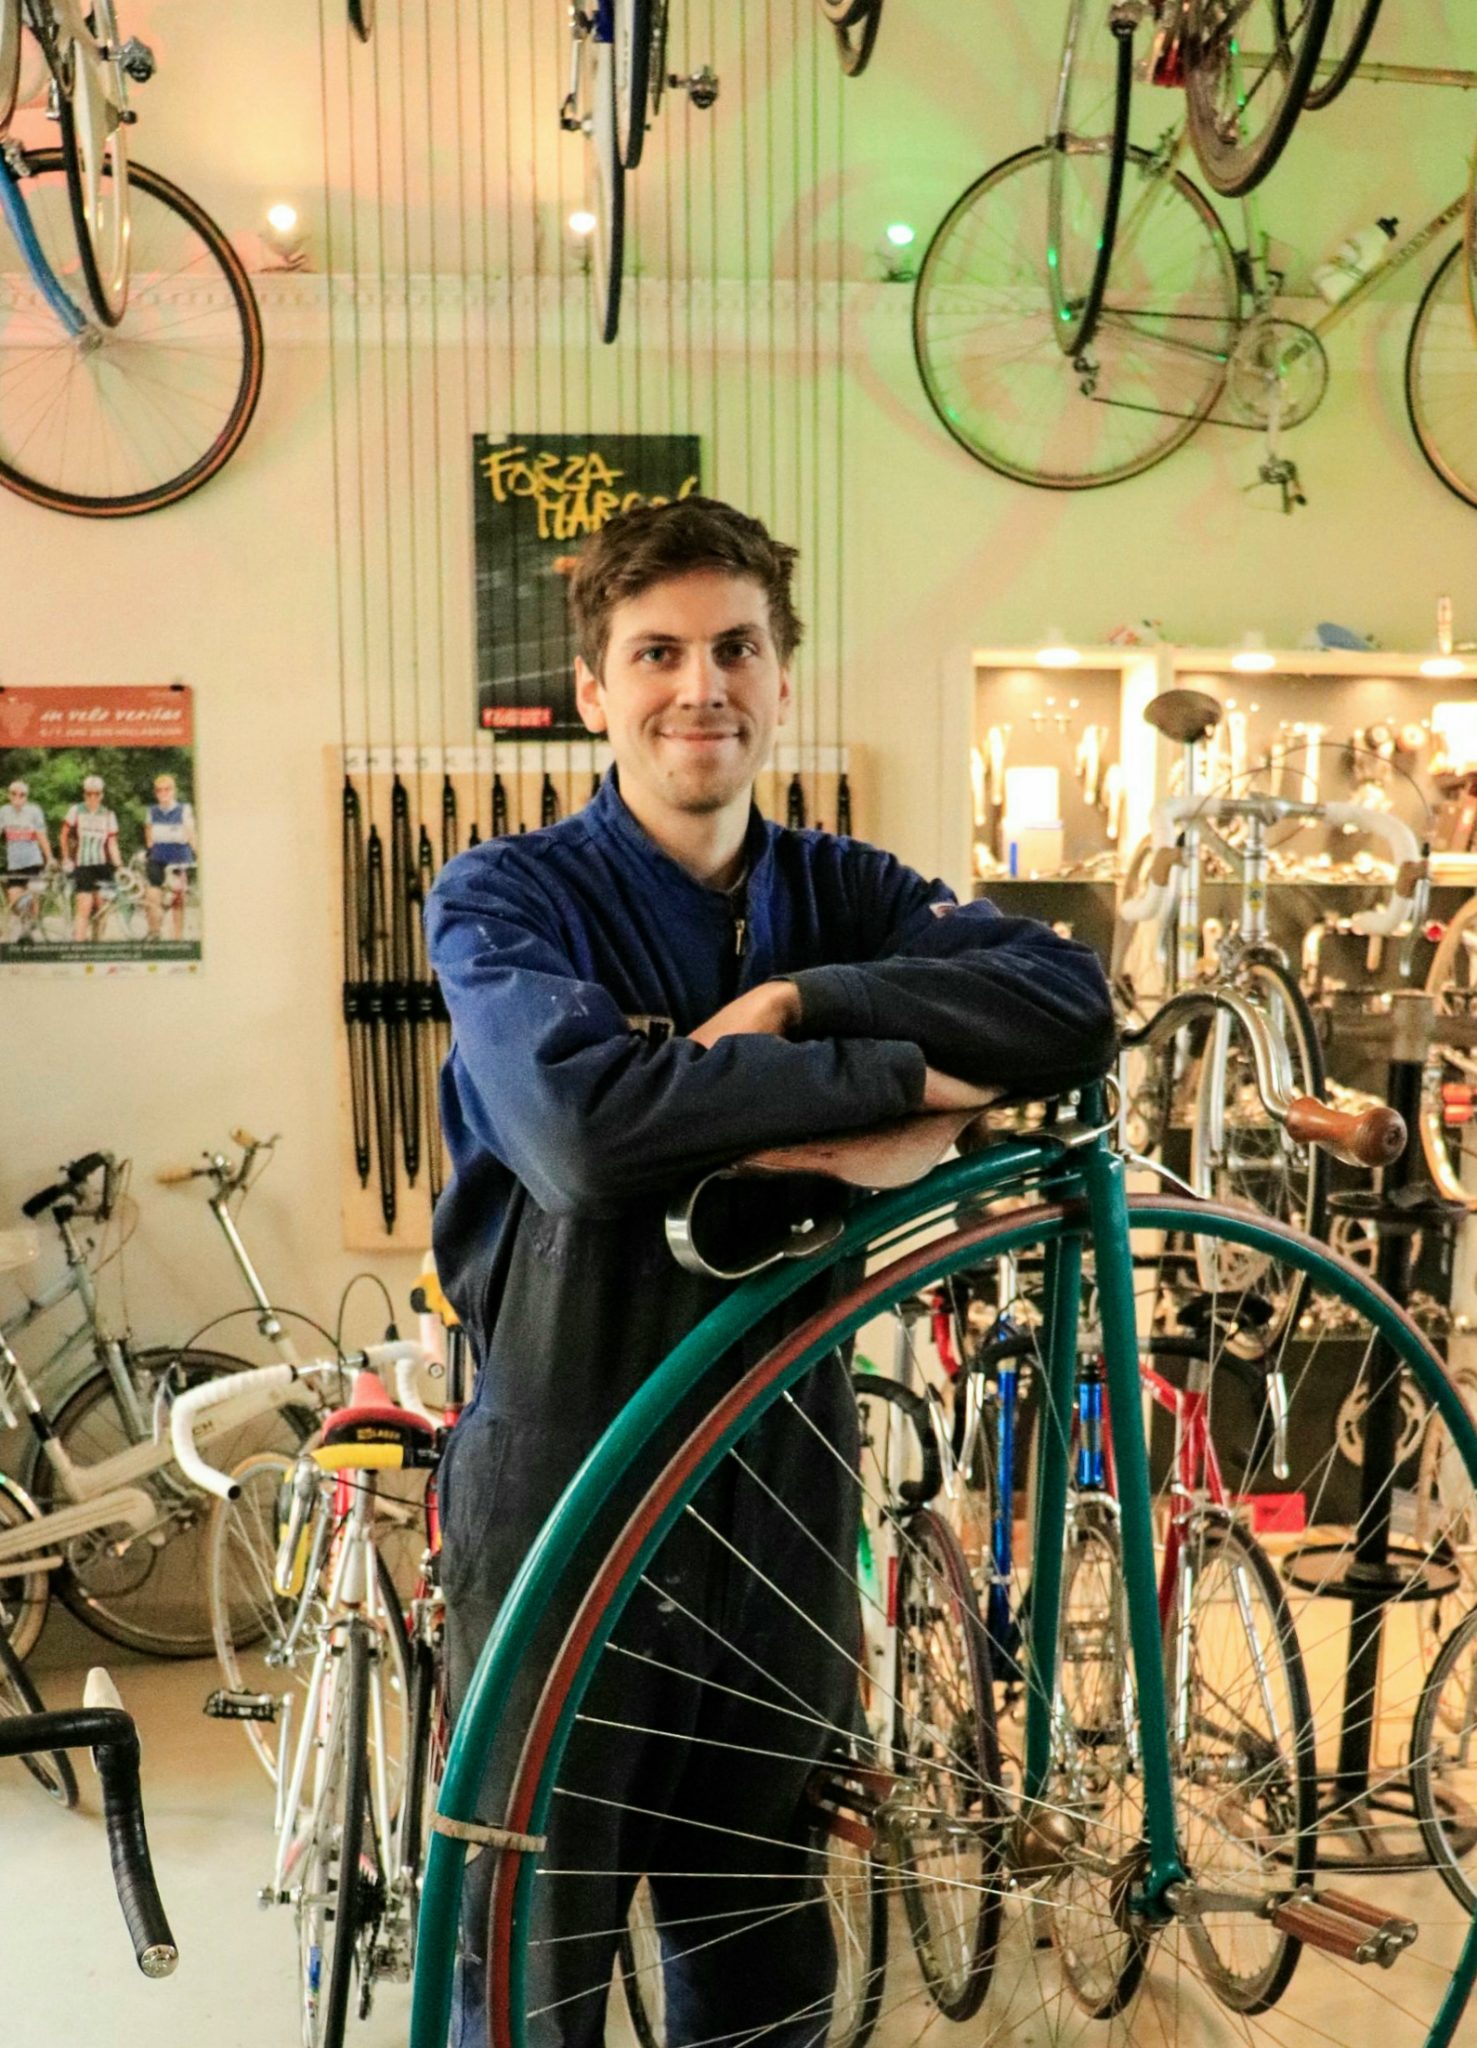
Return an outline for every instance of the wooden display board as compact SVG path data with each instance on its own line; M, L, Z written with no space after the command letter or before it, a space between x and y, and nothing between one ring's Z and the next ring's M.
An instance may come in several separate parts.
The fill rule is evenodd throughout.
M413 835L424 821L440 860L443 783L448 774L456 796L460 847L465 847L472 818L489 837L494 748L480 739L475 745L447 748L425 747L325 749L325 794L332 846L338 847L346 771L358 792L365 834L373 822L388 842L395 774L409 794ZM424 1158L414 1186L408 1184L402 1160L397 1161L396 1217L391 1230L384 1225L376 1165L372 1164L368 1185L361 1185L355 1164L346 1033L341 1023L335 1030L335 1071L339 1110L343 1245L351 1251L422 1250L431 1242L430 1176ZM548 784L552 785L562 816L580 808L591 793L592 779L609 765L609 749L578 741L497 745L494 761L507 801L510 832L538 827ZM784 820L791 778L801 775L809 823L834 830L839 777L844 771L849 784L853 834L864 837L871 806L864 749L818 744L779 746L771 766L759 779L756 795L764 815ZM343 957L342 889L331 891L331 957L337 964Z

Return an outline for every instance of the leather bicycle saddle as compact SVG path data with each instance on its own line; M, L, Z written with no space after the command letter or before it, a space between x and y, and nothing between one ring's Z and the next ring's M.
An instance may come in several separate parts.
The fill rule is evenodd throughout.
M1144 712L1145 720L1168 738L1180 744L1196 743L1209 735L1221 722L1223 711L1221 704L1208 694L1190 689L1172 689L1152 698Z

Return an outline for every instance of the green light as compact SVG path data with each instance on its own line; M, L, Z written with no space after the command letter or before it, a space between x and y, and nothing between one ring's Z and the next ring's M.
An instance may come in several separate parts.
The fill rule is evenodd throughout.
M891 246L898 249L908 248L916 240L916 230L907 222L895 222L888 225L885 231L886 239Z

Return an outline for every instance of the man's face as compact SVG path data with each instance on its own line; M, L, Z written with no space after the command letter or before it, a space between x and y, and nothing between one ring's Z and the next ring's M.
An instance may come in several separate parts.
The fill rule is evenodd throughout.
M175 785L171 779L163 778L155 782L154 789L156 802L162 807L171 807L175 801Z
M89 809L96 810L101 804L103 792L96 789L89 789L84 792L84 802Z
M626 792L637 784L647 796L679 814L721 810L747 793L771 752L775 731L787 719L792 685L771 637L767 596L756 580L716 570L702 570L659 583L614 608L602 676L596 679L581 661L576 664L578 709L587 729L608 736Z
M8 795L10 803L17 808L28 800L28 789L24 783L14 783L9 786Z

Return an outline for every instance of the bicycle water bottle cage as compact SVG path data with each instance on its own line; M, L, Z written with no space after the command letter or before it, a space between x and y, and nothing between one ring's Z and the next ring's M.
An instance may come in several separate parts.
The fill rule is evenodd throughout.
M1223 708L1217 700L1205 693L1189 689L1171 689L1153 698L1144 710L1145 721L1179 745L1200 742L1216 729L1223 717Z

